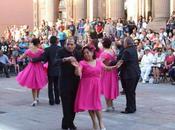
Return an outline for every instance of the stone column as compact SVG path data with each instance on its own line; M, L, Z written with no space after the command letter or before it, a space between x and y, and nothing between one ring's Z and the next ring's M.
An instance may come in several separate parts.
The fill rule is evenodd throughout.
M123 18L124 16L124 0L106 0L106 17L109 18L113 18L111 19L115 20L121 17Z
M98 17L98 0L87 0L87 19L88 17L90 21L94 20L92 19Z
M106 4L105 0L98 0L98 17L102 18L100 19L106 18Z
M154 12L155 19L161 18L160 19L164 18L168 18L170 15L170 0L156 0L152 1L154 2L154 9L155 7Z
M138 13L139 9L139 2L138 1L140 0L127 0L127 15L128 13L127 19L129 20L131 16L135 22L137 22L139 11Z
M86 17L87 13L87 9L86 0L75 0L76 2L75 8L75 12L74 17L76 20L81 19L83 18L84 20L87 16Z
M93 0L93 17L96 18L97 18L99 13L98 10L98 2L99 4L98 0Z
M38 27L39 25L39 4L38 0L33 0L33 16L34 22L34 26Z
M153 15L154 13L153 17L154 15L153 20L153 22L148 25L148 28L152 29L157 32L163 27L164 29L166 26L166 22L167 20L170 16L170 0L154 0L152 1L153 3L153 11L154 9Z
M140 16L142 13L142 0L138 0L138 15Z
M39 27L41 25L41 21L44 20L46 20L46 15L45 11L46 13L45 0L39 0L38 2L39 6L38 9L39 7L38 13L39 19L38 17L39 21Z
M110 5L110 0L105 0L106 2L106 18L109 18L111 16L110 11L110 7L109 9Z
M58 12L59 0L45 0L46 13L45 11L46 15L45 13L46 17L46 21L48 21L49 25L53 25L54 21L55 23L58 16Z
M148 11L150 11L151 6L150 2L152 1L150 0L138 0L138 17L141 16L142 16L147 19L148 15Z
M74 0L66 0L65 4L66 10L66 19L69 20L73 20L74 16L74 9L75 11L74 6Z
M124 15L124 0L110 0L109 3L110 1L109 5L110 17L114 20L115 20L122 17L123 19Z
M142 7L141 14L144 18L145 16L145 9L146 5L145 0L142 0L141 7Z
M170 11L170 15L174 10L175 12L175 0L170 0L170 6L171 4Z
M151 0L145 0L145 17L147 21L149 16L150 14L151 16L152 10L152 5Z

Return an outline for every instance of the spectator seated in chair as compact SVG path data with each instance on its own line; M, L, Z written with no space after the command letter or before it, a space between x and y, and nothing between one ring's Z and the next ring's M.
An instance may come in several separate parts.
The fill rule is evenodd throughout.
M154 56L152 68L153 72L153 76L154 80L153 83L158 84L160 80L160 76L161 72L163 69L164 64L165 56L162 52L162 48L158 48L157 47L156 52Z
M0 68L3 69L6 76L7 78L11 77L9 75L8 69L8 66L12 64L11 63L8 58L5 54L4 55L1 49L0 52Z
M171 69L174 63L175 57L173 53L175 51L171 48L170 47L167 51L167 54L165 58L163 72L165 80L166 79L168 78L166 77L168 73Z
M140 64L141 72L142 83L145 83L149 81L149 76L151 71L151 67L153 62L153 56L150 52L150 48L149 47L145 47L144 51L144 55L143 56Z
M172 85L175 85L175 65L174 63L172 67L169 71L169 75L172 82Z

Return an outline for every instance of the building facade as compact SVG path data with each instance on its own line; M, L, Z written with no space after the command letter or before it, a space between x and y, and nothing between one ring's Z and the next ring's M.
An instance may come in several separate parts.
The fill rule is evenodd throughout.
M175 0L26 0L8 0L1 2L0 7L1 8L0 15L0 30L3 30L6 26L13 25L21 25L26 24L31 26L36 25L34 26L39 26L39 25L43 19L49 22L49 24L53 24L58 18L63 19L76 21L82 18L86 19L87 18L91 20L96 17L105 18L111 18L115 20L120 17L129 19L131 16L136 22L140 14L147 19L150 16L152 16L154 21L150 27L158 28L164 24L166 19L170 16L172 11L175 10Z
M152 17L158 26L162 25L165 21L170 15L173 10L175 10L175 0L34 0L34 21L35 25L39 25L39 24L43 19L47 20L51 25L55 22L56 22L57 18L77 21L77 20L82 18L86 19L87 18L91 20L94 18L98 17L103 18L111 18L115 20L120 17L129 19L131 16L136 22L138 18L141 15L147 19L148 19L149 16L153 16ZM153 25L150 26L154 26L154 23ZM159 23L156 22L158 21Z
M33 24L33 1L31 0L2 0L0 4L0 10L1 8L0 15L0 34L8 27L6 26L15 25L19 26L22 25L30 25L32 28Z
M140 14L146 18L150 15L152 15L154 19L155 18L162 17L169 17L171 12L175 9L175 0L33 0L34 2L34 8L35 6L34 12L36 12L36 16L35 19L36 23L40 20L45 19L51 23L55 21L57 17L58 18L61 18L77 20L81 18L86 18L93 19L93 17L110 18L114 19L114 20L120 17L125 17L129 18L131 16L136 20Z

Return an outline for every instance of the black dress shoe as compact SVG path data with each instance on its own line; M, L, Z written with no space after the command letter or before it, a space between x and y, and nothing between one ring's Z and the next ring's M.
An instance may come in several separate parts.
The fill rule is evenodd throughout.
M6 78L10 78L10 76L8 75L6 75Z
M73 127L75 128L70 128L70 130L77 130L77 127Z
M59 105L60 104L60 100L56 101L55 100L55 104Z
M62 130L68 130L68 127L62 126Z
M77 130L77 127L73 124L70 128L70 130Z
M130 114L136 112L134 111L121 111L121 113L126 114Z
M124 90L120 92L121 95L125 95L125 91Z
M78 129L71 128L68 130L76 130Z
M54 101L49 100L49 104L52 105L54 105Z

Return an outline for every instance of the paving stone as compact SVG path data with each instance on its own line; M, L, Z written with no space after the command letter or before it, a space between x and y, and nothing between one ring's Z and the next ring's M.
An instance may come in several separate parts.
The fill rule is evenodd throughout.
M137 90L137 112L133 114L126 115L119 112L125 109L125 96L120 96L114 101L115 109L117 109L113 112L103 112L103 119L107 130L175 130L175 110L174 112L175 104L175 86L168 84L161 84L157 85L151 84L143 84L139 83ZM60 105L49 106L48 102L47 93L47 87L41 91L40 102L38 106L34 107L30 106L32 100L31 91L28 89L19 86L15 80L15 76L8 79L4 78L0 78L0 130L61 130L62 106ZM91 120L87 112L80 112L76 116L75 122L78 127L78 130L91 130L92 128ZM103 108L105 108L105 101L103 96L102 99Z

